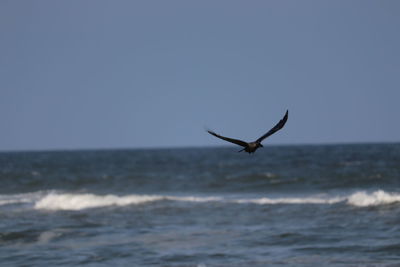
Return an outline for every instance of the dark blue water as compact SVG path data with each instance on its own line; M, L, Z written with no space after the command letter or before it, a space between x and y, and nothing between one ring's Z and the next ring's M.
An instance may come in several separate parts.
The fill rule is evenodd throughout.
M360 144L355 145L297 146L265 147L253 155L237 153L235 147L183 149L0 153L0 266L53 266L57 265L120 266L397 266L400 262L400 144Z

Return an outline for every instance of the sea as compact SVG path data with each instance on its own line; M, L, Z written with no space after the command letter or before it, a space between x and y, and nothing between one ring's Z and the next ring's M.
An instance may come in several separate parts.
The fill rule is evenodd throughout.
M299 145L264 146L254 154L238 153L235 146L195 148L58 151L28 152L0 152L0 266L191 266L195 267L222 266L400 266L400 143L385 144Z

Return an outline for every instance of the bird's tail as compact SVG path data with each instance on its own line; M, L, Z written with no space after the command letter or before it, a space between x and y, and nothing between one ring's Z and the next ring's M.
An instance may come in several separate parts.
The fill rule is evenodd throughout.
M241 152L245 150L245 148L242 149L237 152Z

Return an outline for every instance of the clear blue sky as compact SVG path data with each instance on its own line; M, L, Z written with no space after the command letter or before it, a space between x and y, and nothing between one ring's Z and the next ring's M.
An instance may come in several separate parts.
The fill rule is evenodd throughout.
M265 144L335 143L350 142L400 142L400 1L339 0L335 1L243 1L228 0L214 1L160 1L55 1L51 0L27 1L2 0L0 4L0 150L167 147L226 145L223 141L209 135L203 129L207 127L227 136L249 140L255 139L275 124L288 108L290 112L288 123L283 130L266 140Z

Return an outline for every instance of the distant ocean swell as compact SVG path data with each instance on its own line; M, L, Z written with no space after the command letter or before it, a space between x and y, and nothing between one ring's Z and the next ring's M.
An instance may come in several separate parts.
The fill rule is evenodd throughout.
M359 191L343 195L332 196L320 194L315 194L307 196L295 197L290 196L280 197L255 197L251 198L225 195L223 196L183 196L161 195L145 195L133 194L121 196L111 194L105 195L99 195L88 193L68 193L53 191L42 191L24 194L4 195L0 195L0 206L16 204L32 204L34 209L41 210L79 210L112 206L141 205L154 202L167 201L192 203L217 202L227 204L250 204L265 205L288 204L325 204L327 205L341 203L357 207L364 207L386 205L400 202L400 193L392 193L381 190L371 192Z

